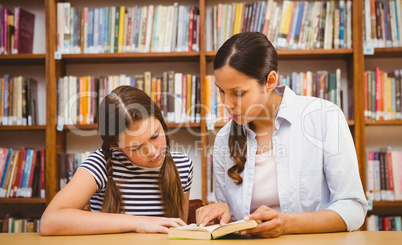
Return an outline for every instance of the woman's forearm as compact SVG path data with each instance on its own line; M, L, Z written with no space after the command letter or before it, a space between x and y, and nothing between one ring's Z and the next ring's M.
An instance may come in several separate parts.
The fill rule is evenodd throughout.
M284 224L284 230L283 234L300 233L314 233L329 232L346 231L346 225L342 218L335 211L329 210L323 210L319 211L306 213L281 213L280 216L283 216Z

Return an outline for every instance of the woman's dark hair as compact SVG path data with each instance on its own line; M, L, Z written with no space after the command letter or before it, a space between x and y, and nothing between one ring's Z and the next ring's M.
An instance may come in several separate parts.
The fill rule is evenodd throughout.
M247 75L252 78L256 79L258 83L262 86L266 84L268 76L271 71L277 72L278 63L276 50L266 36L258 32L245 32L234 35L230 38L221 46L216 55L214 62L214 71L227 65ZM242 125L238 125L233 119L231 127L229 139L229 147L231 158L235 163L228 171L229 177L233 179L239 186L243 180L240 174L244 169L247 151L247 140Z
M160 110L154 101L144 92L136 88L129 86L120 86L115 89L103 99L99 107L99 132L103 142L102 147L103 152L106 162L106 167L108 180L106 186L102 212L113 213L119 213L124 212L122 202L122 197L118 187L113 179L113 174L112 153L111 148L118 147L119 135L136 122L152 116L159 120L164 130L167 144L165 158L164 162L161 167L159 175L159 188L161 192L162 200L164 207L164 215L167 217L179 217L183 212L184 198L184 194L179 174L174 161L169 151L169 139L166 133L168 129Z

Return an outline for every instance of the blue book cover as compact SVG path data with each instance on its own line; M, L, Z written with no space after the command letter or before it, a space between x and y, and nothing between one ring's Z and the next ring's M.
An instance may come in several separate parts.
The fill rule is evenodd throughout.
M88 11L88 24L87 37L88 53L91 53L93 48L93 26L94 10L93 8L89 8Z
M395 219L395 230L398 231L402 231L401 216L396 216Z
M298 15L296 28L295 32L294 43L297 44L299 39L301 28L303 15L305 2L303 1L299 3L299 11ZM297 45L295 45L295 49L297 49Z
M340 9L340 30L339 36L340 46L338 47L342 48L340 49L345 48L345 37L344 33L346 22L346 12L345 5L344 1L340 1L339 7Z
M12 150L13 149L8 149L8 150L5 166L1 180L0 188L3 188L5 179L9 164L11 156Z
M159 17L159 10L161 9L161 5L157 6L156 5L154 17L153 30L151 48L151 52L156 52L160 51L158 49L159 43L159 38L160 34L158 33L157 32L157 22Z
M4 75L4 99L3 103L4 107L3 114L3 125L6 125L6 123L4 123L8 121L8 106L9 88L9 84L10 86L9 79L9 75Z
M105 20L104 22L105 14L105 8L100 8L99 11L99 23L98 21L99 29L99 37L98 42L97 53L105 53L103 52L104 42L104 26Z
M109 32L109 7L105 7L104 10L104 37L102 49L104 53L107 51L108 42Z
M130 84L132 87L136 87L136 77L134 76L133 75L130 79Z
M394 5L395 13L396 24L395 28L396 26L396 33L398 42L400 39L399 29L400 27L398 25L398 19L399 17L398 17L397 2L395 1L393 1ZM399 16L401 15L402 15L402 13L399 13Z
M297 25L298 24L297 21L299 19L298 15L299 17L300 2L295 2L293 6L293 10L294 14L293 16L291 30L289 42L292 43L292 45L290 45L289 44L288 49L293 49L293 42L294 44L295 42L295 36Z
M265 17L264 12L265 14L266 6L266 2L262 2L261 4L261 8L260 10L258 23L256 32L260 32L262 31L262 27L263 21ZM236 9L232 10L235 11L235 10Z

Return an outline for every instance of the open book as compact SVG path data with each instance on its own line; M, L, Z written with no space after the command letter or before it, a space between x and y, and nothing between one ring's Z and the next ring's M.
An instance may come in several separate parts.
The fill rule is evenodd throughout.
M189 225L176 228L170 228L168 234L168 239L202 239L206 240L215 239L231 233L237 232L243 230L254 228L258 226L262 222L254 220L247 221L242 220L230 223L225 225L221 226L217 224L204 227L200 227L195 224L191 224Z

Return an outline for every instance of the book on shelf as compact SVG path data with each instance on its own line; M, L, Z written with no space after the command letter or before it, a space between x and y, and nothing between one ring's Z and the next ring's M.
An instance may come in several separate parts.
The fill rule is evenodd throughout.
M169 228L168 235L169 239L194 239L207 240L216 239L223 236L240 231L257 227L262 221L251 220L247 221L241 220L222 225L218 224L201 227L197 226L196 224L192 224L175 228Z
M0 197L40 197L44 198L44 171L45 163L44 150L36 150L23 148L19 151L10 149L0 148Z
M367 153L366 176L367 174L366 182L366 195L368 200L377 201L397 201L402 200L402 156L402 152L393 150L389 147L380 151L368 151Z
M364 91L365 95L364 100L364 115L366 119L381 120L401 120L402 118L401 96L402 80L402 69L396 69L390 72L384 72L378 67L373 70L369 70L364 73Z
M83 77L67 76L58 78L58 121L68 125L73 124L92 124L97 122L98 105L107 94L117 87L123 85L133 86L147 93L159 107L167 122L179 123L190 122L200 122L200 111L197 105L200 104L200 100L199 77L192 74L177 73L173 71L165 72L161 76L157 76L148 71L143 74L132 76L128 76L124 74L98 77L87 76Z
M8 75L4 75L4 77L0 79L0 106L0 124L7 126L16 125L29 126L36 125L38 122L37 118L38 102L38 96L37 81L31 78L26 78L22 76L15 77L11 77Z
M366 219L366 227L367 231L402 231L402 229L401 216L387 216L369 215Z
M273 44L278 49L285 49L289 50L302 49L327 49L352 48L352 27L351 22L352 16L352 1L348 0L334 1L317 1L313 2L305 1L277 1L269 0L260 2L219 4L214 6L208 6L206 9L206 51L218 50L221 45L229 38L236 33L249 31L254 32L260 32L265 35Z
M33 218L23 218L16 216L12 216L6 213L5 217L0 219L0 232L3 233L23 233L34 232L38 232L41 230L39 229L40 223L40 219Z
M137 52L176 52L199 51L200 44L199 35L200 15L198 7L194 6L183 6L176 3L172 5L168 6L157 5L125 7L127 6L117 6L98 8L84 7L86 8L79 8L73 7L71 3L67 2L57 3L57 50L63 54L76 53L114 53Z
M364 34L364 45L375 48L388 47L402 47L402 10L401 6L402 4L400 0L379 1L371 0L364 0Z
M61 189L70 181L77 170L81 165L83 161L85 161L91 153L92 152L83 152L81 153L63 153L59 154L58 158L59 160L59 181L60 189Z

